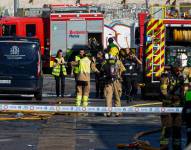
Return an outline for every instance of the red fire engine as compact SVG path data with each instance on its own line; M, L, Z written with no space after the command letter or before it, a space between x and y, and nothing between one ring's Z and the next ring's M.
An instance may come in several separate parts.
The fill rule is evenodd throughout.
M142 60L144 65L143 66L143 82L145 83L145 87L142 89L144 96L159 94L159 89L160 75L164 72L166 67L175 66L177 62L177 58L183 57L182 58L186 64L183 66L191 67L191 19L175 18L162 18L158 19L153 17L149 14L145 13L140 13L139 16L140 43L139 52L139 56Z
M34 37L39 38L41 46L41 52L44 62L43 66L46 68L48 67L52 67L53 63L53 59L55 56L58 49L62 49L66 54L66 50L70 49L73 50L78 50L81 48L88 48L88 40L93 37L100 43L102 44L104 24L103 21L103 14L98 12L98 8L94 6L87 4L81 4L79 5L46 5L42 8L29 8L22 12L23 17L4 17L0 19L0 36L11 36L30 37Z

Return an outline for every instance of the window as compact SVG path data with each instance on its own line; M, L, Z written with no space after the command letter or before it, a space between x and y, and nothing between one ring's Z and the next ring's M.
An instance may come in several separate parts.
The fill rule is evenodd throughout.
M27 24L26 27L26 35L27 37L31 37L36 35L36 25L34 24Z
M15 36L16 34L16 25L3 25L3 36Z
M35 60L37 56L37 54L39 47L38 45L34 43L30 43L24 42L25 43L17 42L7 42L5 41L0 43L0 63L4 64L8 64L15 65L22 63L27 63L31 62Z

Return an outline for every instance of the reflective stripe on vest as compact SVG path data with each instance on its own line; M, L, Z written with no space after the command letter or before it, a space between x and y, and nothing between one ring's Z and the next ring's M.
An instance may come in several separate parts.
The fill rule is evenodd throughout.
M90 73L91 69L90 71L90 66L91 62L88 57L85 57L80 60L79 69L79 73Z
M60 74L60 65L55 65L57 66L53 67L52 75L59 76ZM62 64L62 71L63 75L67 75L66 69L64 64L63 66ZM61 59L59 58L54 58L58 61Z

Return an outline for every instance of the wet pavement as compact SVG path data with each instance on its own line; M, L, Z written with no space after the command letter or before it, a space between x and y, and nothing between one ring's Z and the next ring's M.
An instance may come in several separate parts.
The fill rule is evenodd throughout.
M137 133L143 131L151 130L155 129L160 128L160 114L125 114L121 117L104 117L103 114L92 113L87 116L83 116L76 114L65 114L61 115L59 114L53 115L47 120L24 120L0 121L0 150L117 150L116 145L121 143L125 144L133 142L133 136ZM34 104L48 104L55 105L59 101L61 101L61 105L74 105L75 99L73 96L74 94L74 82L73 78L68 78L66 81L66 90L65 95L67 96L63 99L55 99L55 86L54 79L50 76L46 76L44 82L43 99L41 103L37 102L30 96L0 96L1 103ZM102 99L95 98L95 91L94 82L92 81L90 100L90 106L104 106L106 102ZM154 146L159 147L159 141L160 133L155 133L142 138L145 140L147 140ZM130 106L138 104L146 103L159 102L155 100L148 101L144 101L139 98L136 100L127 104L125 99L122 100L122 106Z

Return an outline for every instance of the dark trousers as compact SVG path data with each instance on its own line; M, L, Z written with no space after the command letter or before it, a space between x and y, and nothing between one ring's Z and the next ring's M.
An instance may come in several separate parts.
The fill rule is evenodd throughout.
M104 85L103 81L102 81L100 76L99 75L95 75L96 89L96 97L98 97L103 98L104 94L103 89L104 91Z
M76 73L74 73L75 83L75 97L77 94L77 86L78 78L78 74Z
M190 120L191 116L191 104L187 105L186 103L185 106L183 108L182 116L184 121L186 124L187 139L187 145L191 144L191 118Z
M162 130L160 139L160 143L161 149L168 150L169 148L170 141L170 137L172 137L172 149L175 150L181 150L181 121L182 123L181 119L181 115L179 114L164 114L162 115L161 116Z
M138 81L137 77L138 78L137 76L123 76L123 94L126 96L134 98L137 94L138 89L137 85Z
M55 75L56 85L56 94L58 98L60 94L60 82L61 84L61 96L64 97L65 85L65 76L58 76L60 77L56 76Z

